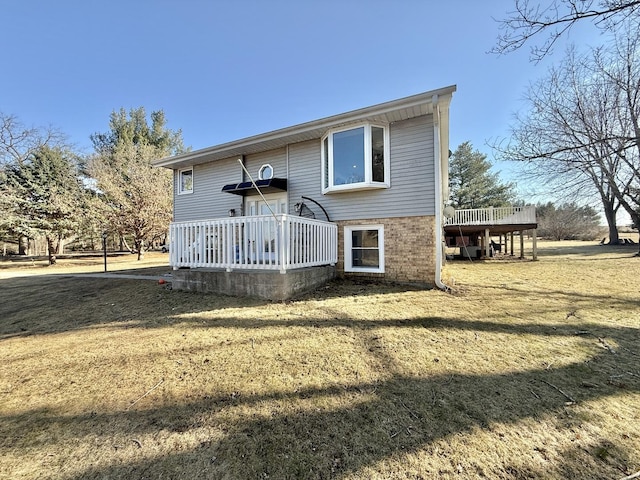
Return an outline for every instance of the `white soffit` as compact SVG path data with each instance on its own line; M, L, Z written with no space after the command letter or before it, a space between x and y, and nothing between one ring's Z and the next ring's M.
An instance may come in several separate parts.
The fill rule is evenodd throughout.
M353 111L238 140L171 157L156 160L152 163L157 167L177 168L204 163L282 148L287 145L321 138L328 129L361 121L391 123L433 113L433 97L437 97L448 102L456 89L454 85Z

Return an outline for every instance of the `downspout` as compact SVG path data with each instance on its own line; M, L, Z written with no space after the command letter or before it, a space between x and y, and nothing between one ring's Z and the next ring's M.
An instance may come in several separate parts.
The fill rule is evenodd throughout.
M435 276L434 280L437 287L445 292L449 292L450 288L442 282L441 275L443 256L443 235L442 214L443 216L442 181L441 148L440 127L440 116L439 99L438 95L432 95L434 135L434 174L435 196L435 209L436 263Z

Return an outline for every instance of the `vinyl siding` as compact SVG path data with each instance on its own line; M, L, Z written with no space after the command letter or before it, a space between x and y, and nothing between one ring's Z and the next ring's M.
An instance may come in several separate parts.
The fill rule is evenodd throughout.
M289 213L295 214L294 205L301 201L301 196L307 196L320 203L328 212L332 221L435 215L435 199L433 155L433 131L432 116L428 115L390 124L390 188L351 192L331 193L323 196L321 186L321 139L288 145L289 160L287 173L287 149L281 149L250 155L245 158L245 165L253 177L257 179L258 169L267 162L274 168L274 176L288 179L288 197ZM236 158L194 166L194 193L189 195L175 195L175 220L180 221L222 217L227 216L230 208L239 209L242 197L221 192L222 185L241 181L241 172ZM305 202L319 220L325 218L321 210L311 202Z
M272 166L274 170L274 177L283 178L287 178L286 153L286 149L284 148L261 153L249 155L245 157L245 166L255 181L258 180L258 176L259 170L263 165L268 164ZM247 177L245 180L250 181ZM240 169L239 164L238 167Z
M289 145L289 178L288 182L289 200L289 212L295 215L294 204L302 201L301 196L310 197L324 206L324 199L321 192L321 157L320 140L321 139ZM321 210L311 202L305 201L306 205L315 213L317 219L326 220Z
M180 195L177 194L178 176L177 170L174 174L174 221L187 221L226 217L230 208L239 211L243 197L221 192L223 185L231 183L239 183L241 179L241 170L236 158L193 166L193 193Z
M322 204L334 221L388 217L433 215L435 211L435 199L433 156L433 128L430 115L395 123L390 126L390 188L350 192L331 193L323 195L321 187L321 153L320 140L298 144L290 146L289 186L290 200L292 204L300 201L301 194L311 198ZM316 218L324 219L321 209L309 202L305 202L307 206L316 213Z

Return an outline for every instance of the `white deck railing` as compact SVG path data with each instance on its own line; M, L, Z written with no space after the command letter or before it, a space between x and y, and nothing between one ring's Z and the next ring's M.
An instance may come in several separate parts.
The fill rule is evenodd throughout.
M291 269L333 264L337 263L337 224L291 215L280 214L275 216L255 216L235 217L189 222L173 222L170 227L170 265L175 268L184 267L196 267L223 268L228 270L253 269L278 270L283 273Z
M493 225L524 224L532 224L536 223L536 213L535 206L516 207L512 206L510 207L493 207L478 209L464 209L456 210L453 217L445 219L445 225Z

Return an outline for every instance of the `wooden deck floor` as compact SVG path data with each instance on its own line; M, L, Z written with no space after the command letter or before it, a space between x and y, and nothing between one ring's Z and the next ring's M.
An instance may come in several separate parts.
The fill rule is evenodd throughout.
M520 258L524 258L524 231L531 231L533 240L533 259L537 260L537 244L536 233L537 225L534 206L527 207L505 207L498 209L458 210L453 217L448 219L443 227L447 246L451 247L460 248L460 255L487 258L491 256L496 248L505 252L509 250L513 256L514 250L514 235L519 232L519 242ZM497 243L491 238L496 236L500 237ZM511 235L510 241L507 241L507 235Z
M509 224L493 224L471 225L466 225L448 224L443 227L446 234L453 235L462 233L464 235L472 235L474 234L483 235L488 228L490 235L496 235L537 229L537 223L513 223Z

